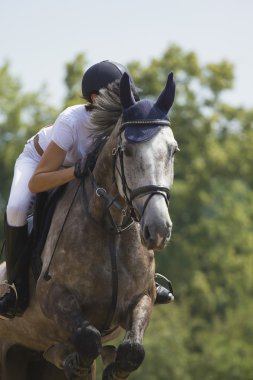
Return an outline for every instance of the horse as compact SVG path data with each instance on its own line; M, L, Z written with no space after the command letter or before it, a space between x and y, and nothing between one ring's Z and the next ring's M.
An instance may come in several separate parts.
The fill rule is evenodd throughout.
M58 380L71 379L95 380L95 360L101 355L104 363L103 380L116 380L125 379L140 366L144 358L143 336L150 319L156 295L155 276L155 251L164 248L170 239L172 227L169 211L169 200L174 174L174 155L178 148L167 115L174 101L175 85L172 73L169 73L166 85L156 101L146 99L135 101L129 76L124 74L119 83L111 85L98 96L92 112L93 136L99 147L99 153L93 170L89 170L84 179L70 182L56 207L45 245L41 255L42 269L36 284L31 272L30 279L31 297L29 306L22 316L0 322L0 380L31 380L37 369L36 379ZM118 336L125 331L124 338L117 348L105 343ZM4 263L0 269L0 278L4 279ZM16 362L19 374L13 370Z

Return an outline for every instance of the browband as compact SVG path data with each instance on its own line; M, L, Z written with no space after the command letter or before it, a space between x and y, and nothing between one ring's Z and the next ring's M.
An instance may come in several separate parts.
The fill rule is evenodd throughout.
M169 120L159 119L147 119L143 120L135 120L123 122L121 126L136 125L138 124L143 125L155 125L153 124L159 125L170 126L171 124Z

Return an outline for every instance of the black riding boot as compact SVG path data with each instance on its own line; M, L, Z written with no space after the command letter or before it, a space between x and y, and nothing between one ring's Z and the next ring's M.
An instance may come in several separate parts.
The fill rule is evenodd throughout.
M157 279L161 279L166 282L166 287L163 286L157 282L155 282L156 288L156 295L155 304L165 304L169 303L174 300L173 290L172 286L171 281L162 275L158 273L156 273L155 278Z
M20 227L13 227L8 225L5 217L5 252L6 262L7 280L8 286L7 293L0 298L0 318L5 318L9 319L23 314L29 303L29 259L27 246L28 236L27 225Z

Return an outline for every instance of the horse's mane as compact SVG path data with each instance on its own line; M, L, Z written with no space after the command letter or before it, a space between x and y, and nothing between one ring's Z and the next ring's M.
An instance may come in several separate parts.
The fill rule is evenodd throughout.
M100 140L110 135L112 131L120 117L122 113L122 107L120 102L119 91L119 79L109 85L106 89L101 89L92 108L91 113L91 118L92 128L90 128L90 135L95 141Z

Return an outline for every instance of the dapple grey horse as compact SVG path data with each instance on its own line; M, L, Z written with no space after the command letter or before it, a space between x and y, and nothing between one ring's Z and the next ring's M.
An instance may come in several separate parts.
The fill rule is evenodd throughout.
M35 379L95 379L95 360L101 353L105 366L102 380L118 380L127 378L133 370L137 369L144 359L143 336L149 322L156 295L154 250L162 249L170 239L172 224L168 210L170 191L173 181L174 154L178 150L167 114L173 103L175 92L175 86L172 73L168 77L167 84L155 103L146 99L136 102L133 96L128 75L124 74L118 86L103 90L96 102L92 114L94 127L91 132L96 140L103 142L94 170L89 172L84 181L75 180L68 185L56 208L42 256L43 267L37 283L31 278L31 302L23 316L7 321L0 321L1 380L34 380L34 371L38 371ZM117 348L103 344L116 336L125 329L125 337ZM1 267L1 279L4 280L4 263Z

